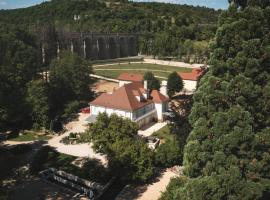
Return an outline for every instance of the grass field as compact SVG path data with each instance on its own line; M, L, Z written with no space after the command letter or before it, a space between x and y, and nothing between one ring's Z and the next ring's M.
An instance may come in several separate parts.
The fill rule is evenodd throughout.
M159 130L155 132L154 132L152 136L155 136L166 141L173 141L175 140L175 136L170 130L169 126L167 125L165 126Z
M120 64L105 66L101 66L95 67L93 68L95 73L95 74L111 78L117 78L121 73L126 72L135 73L139 73L143 74L147 71L151 71L154 75L161 79L167 79L170 73L174 71L179 72L191 72L192 69L188 68L180 67L168 66L162 65L139 63L135 63L137 64Z
M29 131L25 132L24 134L17 137L10 139L13 141L27 141L42 140L46 140L50 139L50 137L45 135L37 135L35 132Z

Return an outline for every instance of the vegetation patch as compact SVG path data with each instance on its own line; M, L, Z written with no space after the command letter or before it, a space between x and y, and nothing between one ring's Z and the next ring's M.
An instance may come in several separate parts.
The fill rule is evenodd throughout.
M163 142L171 141L175 140L176 136L177 135L173 134L169 126L170 125L167 125L165 126L159 130L153 133L153 136L157 137L162 140L163 140Z
M24 131L20 133L19 134L17 137L10 139L13 141L27 141L42 140L47 140L51 138L49 135L43 135L43 134L41 135L34 131Z
M105 66L95 67L93 68L96 75L97 74L98 75L107 77L117 79L120 74L124 72L134 73L138 73L143 74L147 72L148 71L152 72L158 78L163 79L167 79L170 74L171 73L175 71L178 72L191 72L191 68L179 67L169 66L153 64L135 63L137 64L125 64Z
M71 132L69 135L63 138L62 138L60 142L66 144L66 145L71 144L75 144L80 141L80 135L83 133L75 133Z

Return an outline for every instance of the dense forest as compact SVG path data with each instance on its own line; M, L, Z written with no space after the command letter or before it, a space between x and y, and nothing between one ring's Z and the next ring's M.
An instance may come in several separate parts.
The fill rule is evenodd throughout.
M47 24L53 24L57 30L75 31L104 32L136 33L140 34L140 52L143 54L165 57L174 57L186 61L203 62L209 57L208 45L210 40L213 39L216 29L218 16L220 12L209 8L160 3L139 3L126 1L122 2L92 0L88 1L84 0L79 1L67 0L53 0L29 8L10 10L0 10L0 23L11 24L35 34L42 27Z
M167 191L163 196L162 200L196 200L200 199L215 200L225 199L264 200L269 199L270 183L270 119L270 50L270 0L253 1L235 0L228 10L223 12L219 19L219 25L213 45L209 72L202 78L198 89L194 96L194 104L189 119L193 129L189 135L184 155L185 177L174 179L170 184Z
M42 128L54 130L61 130L61 123L67 120L73 112L83 105L87 105L88 101L92 95L89 89L91 68L88 62L77 56L68 52L64 52L58 59L53 60L49 67L50 73L50 81L44 77L38 71L42 65L39 56L39 50L34 41L32 35L21 29L9 26L7 24L0 27L0 98L0 131L12 130L16 131L22 128L33 128L38 129Z

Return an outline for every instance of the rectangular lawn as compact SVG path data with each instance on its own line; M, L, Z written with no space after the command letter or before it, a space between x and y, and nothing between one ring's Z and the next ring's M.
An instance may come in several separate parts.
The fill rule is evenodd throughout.
M171 66L160 65L154 64L137 63L135 64L121 64L111 65L107 66L93 67L95 74L111 78L115 78L116 79L121 73L126 72L135 73L139 73L143 74L148 71L151 71L157 78L162 79L167 79L170 73L174 71L179 72L191 72L192 69L190 68L179 67Z

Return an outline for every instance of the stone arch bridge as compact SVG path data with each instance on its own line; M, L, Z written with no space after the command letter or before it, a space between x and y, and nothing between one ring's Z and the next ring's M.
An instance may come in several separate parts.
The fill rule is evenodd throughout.
M43 63L49 63L51 59L57 57L59 53L63 50L67 50L77 54L82 57L86 59L93 60L102 60L120 58L131 56L136 56L138 53L138 34L110 33L102 33L66 32L64 33L59 31L56 35L55 40L48 40L49 37L43 36L40 42Z

